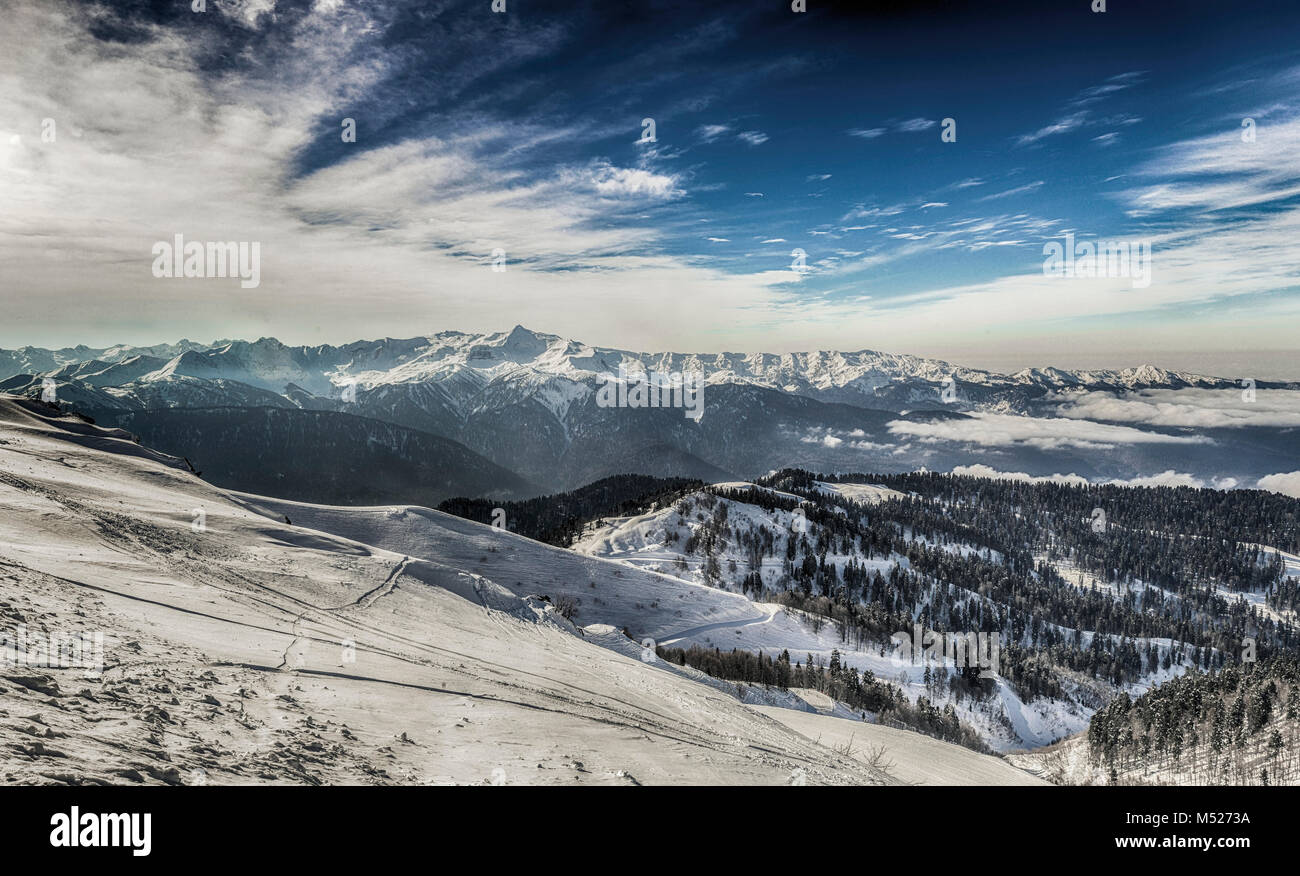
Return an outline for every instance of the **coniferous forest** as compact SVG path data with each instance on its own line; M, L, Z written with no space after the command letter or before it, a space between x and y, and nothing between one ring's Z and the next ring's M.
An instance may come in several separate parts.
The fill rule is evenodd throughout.
M634 476L613 477L563 496L497 506L482 500L448 500L441 509L489 523L493 507L503 507L513 530L553 544L569 545L613 519L652 513L662 527L650 534L677 558L669 572L782 606L815 630L830 630L843 649L885 657L894 650L891 636L914 629L998 634L1001 646L998 675L1022 701L1068 702L1103 720L1129 696L1161 680L1173 696L1197 679L1231 679L1296 651L1297 583L1278 552L1300 548L1300 500L1263 492L1035 483L934 474L818 474L786 468L746 485L715 486ZM924 695L907 698L893 682L842 664L823 665L749 651L694 647L660 650L664 659L734 682L819 690L863 714L973 747L982 748L979 735L952 711L953 705L999 710L993 682L941 666L926 672ZM1107 753L1119 775L1154 756L1173 758L1175 742L1147 728L1113 742ZM832 489L835 484L872 484L890 491L881 501L864 502ZM1233 776L1259 776L1252 754ZM1224 780L1223 759L1214 758L1212 779Z
M1110 783L1139 783L1152 774L1178 777L1183 783L1248 785L1295 784L1300 761L1300 661L1290 656L1227 667L1216 673L1189 673L1174 679L1135 699L1123 693L1094 715L1087 736L1091 759Z
M573 491L518 501L498 501L460 497L450 498L439 504L437 510L485 524L492 524L499 508L503 513L506 529L539 541L558 546L568 546L581 531L585 523L598 518L639 512L666 497L675 496L686 490L703 486L703 482L685 478L665 478L630 474L606 477Z

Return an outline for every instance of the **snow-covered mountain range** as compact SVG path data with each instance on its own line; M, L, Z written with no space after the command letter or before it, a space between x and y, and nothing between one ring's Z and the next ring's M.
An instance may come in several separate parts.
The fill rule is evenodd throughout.
M340 412L445 438L543 490L567 490L611 474L631 472L710 479L751 478L786 464L827 471L898 471L980 464L1033 475L1074 474L1091 479L1130 479L1174 472L1209 481L1253 484L1260 477L1295 470L1293 440L1268 421L1257 428L1248 415L1219 423L1211 416L1189 428L1176 420L1135 423L1098 401L1133 399L1215 406L1242 396L1246 382L1145 366L1113 371L1026 369L1010 376L912 356L867 351L791 353L643 353L600 347L516 326L512 331L480 334L447 331L424 337L355 342L341 346L288 346L274 339L133 347L0 350L0 390L32 397L51 397L101 421L153 434L156 445L203 463L208 449L150 426L154 413L170 409L251 407ZM699 418L682 409L604 403L602 390L641 378L698 382ZM1249 392L1284 394L1291 405L1297 386L1250 381Z
M0 351L0 379L29 374L108 387L176 382L178 378L234 381L285 395L297 389L325 398L340 398L351 384L363 392L411 384L441 386L450 402L465 412L480 403L488 385L533 395L559 416L576 393L561 382L589 386L623 367L627 372L701 373L707 385L740 384L895 411L902 386L917 393L908 403L936 407L944 403L936 389L951 380L961 387L1008 395L1072 387L1140 389L1231 386L1236 381L1145 365L1121 370L1072 371L1054 368L1027 368L1010 376L951 364L940 360L863 350L854 352L820 351L801 353L644 353L600 347L516 326L512 331L479 334L448 331L426 337L361 341L341 346L287 346L273 338L200 344L188 340L148 347L116 346L99 350L82 346L52 350L30 347ZM188 406L183 382L169 403ZM115 394L128 404L129 392Z

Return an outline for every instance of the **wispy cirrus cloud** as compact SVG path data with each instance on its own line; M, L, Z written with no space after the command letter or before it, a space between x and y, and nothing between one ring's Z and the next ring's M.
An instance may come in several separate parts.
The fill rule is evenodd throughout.
M1134 216L1145 216L1172 210L1217 211L1288 200L1300 195L1300 171L1293 157L1300 153L1300 106L1293 106L1289 116L1270 122L1256 122L1248 139L1241 124L1225 125L1223 131L1170 144L1159 149L1155 157L1134 169L1134 177L1148 182L1119 195Z
M1022 135L1016 139L1016 144L1022 146L1034 144L1045 138L1073 131L1083 127L1088 117L1087 113L1080 111L1061 118L1056 121L1030 133Z
M977 199L980 202L984 202L1017 196L1034 192L1046 183L1042 180L1038 180L1033 182L995 193L990 194Z
M1109 96L1141 84L1149 71L1130 71L1109 77L1106 81L1097 85L1088 87L1079 92L1070 102L1070 106L1083 107L1097 103Z
M939 124L936 120L919 117L903 120L890 120L878 126L850 128L846 133L853 137L870 140L879 138L892 131L896 133L917 133L932 129Z
M1091 125L1108 123L1106 119L1098 119L1093 112L1093 107L1105 99L1140 84L1145 76L1145 71L1133 71L1112 76L1103 83L1083 89L1067 102L1064 113L1054 121L1029 133L1020 135L1015 141L1016 146L1032 146L1047 138L1069 133Z
M696 135L703 143L712 143L729 133L732 129L728 125L720 124L707 124L696 129Z

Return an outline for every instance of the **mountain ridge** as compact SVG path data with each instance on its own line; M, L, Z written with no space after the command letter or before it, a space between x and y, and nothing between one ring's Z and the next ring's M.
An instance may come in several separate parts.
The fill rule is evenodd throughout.
M167 359L167 363L149 374L156 380L178 373L198 376L187 369L203 370L215 360L228 359L246 369L252 360L309 370L313 366L340 379L330 385L339 388L348 377L375 385L425 379L437 375L439 363L490 370L507 361L552 374L594 375L614 373L620 364L654 365L657 370L703 370L711 381L753 382L781 389L777 376L802 374L811 387L825 390L863 381L873 389L891 379L957 380L970 383L1050 386L1054 387L1106 385L1127 387L1236 385L1237 380L1146 364L1120 369L1064 369L1049 365L1025 368L1010 374L954 364L941 359L872 350L814 350L784 353L719 351L713 352L638 351L598 346L517 325L509 331L475 333L450 330L422 336L360 340L340 345L288 345L269 335L253 341L223 339L206 345L185 339L172 344L94 348L83 345L55 350L26 346L12 350L0 349L0 380L23 372L41 376L66 366L98 358L113 366L138 355ZM282 373L263 373L249 383L280 391ZM305 374L291 381L314 392L329 389ZM377 380L375 372L389 372L390 380ZM415 367L422 360L428 371Z
M944 469L976 463L1039 477L1065 472L1091 478L1137 479L1171 471L1242 483L1296 468L1285 429L1249 426L1245 416L1223 428L1208 425L1196 431L1152 421L1130 428L1123 405L1094 405L1080 414L1071 403L1127 394L1186 392L1217 395L1206 404L1219 405L1258 390L1300 389L1300 384L1257 382L1244 389L1234 380L1148 366L1117 370L1024 369L1011 375L952 365L941 360L871 351L790 353L641 353L591 344L518 326L488 334L447 331L411 338L294 347L271 337L198 344L186 339L171 346L0 350L0 389L29 397L54 397L99 420L116 424L131 412L218 407L273 407L350 413L452 440L549 492L572 489L608 475L623 473L715 479L750 478L777 467L794 464L822 471ZM600 393L611 381L639 382L641 373L672 379L699 372L696 420L686 411L607 403ZM1090 451L1107 442L1117 451L1100 456ZM1111 426L1098 427L1087 419L1093 411Z

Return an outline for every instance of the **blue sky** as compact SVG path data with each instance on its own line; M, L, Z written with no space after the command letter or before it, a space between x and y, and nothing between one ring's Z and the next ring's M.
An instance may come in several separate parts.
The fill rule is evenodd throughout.
M1101 15L1086 2L810 3L801 15L782 2L611 4L509 0L502 15L486 0L446 3L208 1L202 14L182 2L16 4L0 81L0 187L9 194L0 225L0 278L9 319L0 326L0 345L136 342L273 335L298 344L525 325L605 345L676 350L886 349L993 367L1159 364L1186 367L1228 356L1240 367L1286 372L1300 314L1297 198L1300 193L1300 12L1292 2L1111 3ZM182 232L189 240L259 240L263 283L253 290L227 279L161 280L150 276L150 245ZM1151 242L1153 279L1044 277L1044 245L1069 231L1081 239ZM356 142L339 136L343 118L356 120ZM940 139L944 118L956 120L956 142ZM1255 141L1241 139L1243 118L1255 120ZM655 142L642 142L644 118L654 119ZM793 250L806 251L806 270L792 270ZM491 270L495 249L505 250L505 272ZM53 142L41 139L44 119L58 125Z

